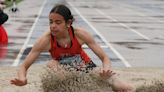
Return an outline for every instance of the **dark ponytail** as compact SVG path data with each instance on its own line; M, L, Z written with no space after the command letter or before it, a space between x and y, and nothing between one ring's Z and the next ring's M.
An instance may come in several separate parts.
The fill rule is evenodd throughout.
M61 5L56 5L55 8L54 6L50 12L51 13L57 13L64 17L64 18L66 22L70 19L73 21L74 21L73 15L71 13L70 9L64 5L60 4Z

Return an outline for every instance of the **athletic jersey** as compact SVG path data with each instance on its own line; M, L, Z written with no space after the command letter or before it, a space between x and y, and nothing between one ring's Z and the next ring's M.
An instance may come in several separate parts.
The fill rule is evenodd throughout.
M8 37L6 32L4 28L2 28L4 27L0 25L0 59L4 58L6 56L7 52L7 51Z
M68 48L64 48L58 45L57 41L56 40L55 36L51 35L51 49L49 51L53 59L58 60L58 61L65 57L70 57L78 55L82 56L81 57L81 58L85 64L88 64L91 60L88 56L84 51L78 41L74 34L74 31L72 27L71 26L68 30L71 40L71 46Z

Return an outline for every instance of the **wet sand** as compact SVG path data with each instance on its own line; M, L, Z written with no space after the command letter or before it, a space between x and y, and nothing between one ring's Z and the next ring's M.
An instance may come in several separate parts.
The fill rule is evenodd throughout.
M28 71L28 75L27 73L28 79L28 83L26 86L20 87L15 86L10 84L9 80L16 77L18 67L0 67L0 91L3 92L47 92L42 88L46 89L45 87L47 82L52 83L46 88L51 88L50 86L54 85L58 86L62 83L65 82L65 83L62 87L66 88L66 82L68 82L74 78L72 77L66 78L67 81L59 80L60 76L56 76L55 81L54 78L52 81L52 77L55 77L55 76L49 76L45 75L48 74L53 75L49 73L45 70L45 66L33 65ZM135 92L157 92L158 89L158 92L162 92L164 91L163 87L164 89L164 68L114 68L114 69L119 75L119 77L125 81L129 81L128 82L133 84L137 89L137 91ZM105 87L108 85L104 84L100 84L104 82L97 81L97 83L96 84L94 80L90 81L90 80L95 78L92 77L91 79L89 76L87 80L87 76L89 75L82 74L80 75L75 75L77 79L77 77L83 81L80 81L79 84L74 82L75 84L68 83L71 85L81 85L83 83L86 85L85 83L90 86L84 86L84 88L82 89L79 89L79 92L86 92L84 89L90 88L89 90L95 89L96 92L110 92L109 89L110 91L109 87ZM51 78L51 79L51 80L47 78L46 80L43 80L43 74L45 79L45 77L47 77ZM97 89L93 87L96 85L98 87ZM60 91L61 92L65 92L63 91L59 89ZM150 88L152 88L152 91L150 91ZM42 85L43 83L44 81L44 86ZM53 83L56 82L58 83ZM75 86L71 86L74 87L75 87ZM76 86L77 87L78 89L78 86ZM55 92L57 91L52 91ZM112 90L111 92L113 92Z

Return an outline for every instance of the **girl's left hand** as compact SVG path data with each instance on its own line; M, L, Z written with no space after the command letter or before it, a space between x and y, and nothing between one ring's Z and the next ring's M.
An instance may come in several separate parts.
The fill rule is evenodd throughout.
M102 70L101 68L100 75L103 79L107 79L111 77L111 76L115 74L112 70L111 72L111 69L107 68L103 68Z
M10 83L15 85L18 86L23 86L27 84L27 79L26 78L22 79L15 78L15 79L10 80Z

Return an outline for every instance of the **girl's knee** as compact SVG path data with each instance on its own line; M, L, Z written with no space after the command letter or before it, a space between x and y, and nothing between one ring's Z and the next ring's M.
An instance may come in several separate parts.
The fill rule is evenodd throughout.
M47 67L52 68L53 68L57 67L59 63L58 62L57 60L50 60L49 62L48 60Z

